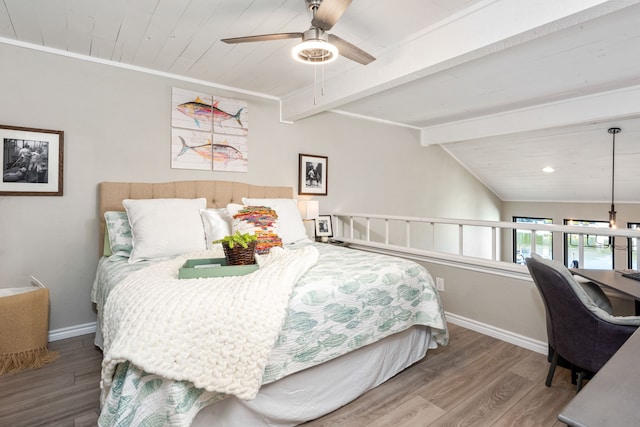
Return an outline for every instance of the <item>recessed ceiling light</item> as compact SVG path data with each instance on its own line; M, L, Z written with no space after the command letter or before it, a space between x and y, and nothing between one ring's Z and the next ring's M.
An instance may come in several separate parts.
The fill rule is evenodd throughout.
M549 166L542 168L542 171L546 173L550 173L554 172L554 168Z

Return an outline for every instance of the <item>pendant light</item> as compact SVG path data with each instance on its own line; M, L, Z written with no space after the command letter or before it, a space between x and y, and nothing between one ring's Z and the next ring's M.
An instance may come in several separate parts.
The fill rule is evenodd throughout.
M621 128L613 127L608 129L608 133L613 134L612 149L612 164L611 199L611 207L609 213L609 227L614 228L616 227L616 213L614 203L614 188L615 180L614 182L615 174L615 135L621 132Z

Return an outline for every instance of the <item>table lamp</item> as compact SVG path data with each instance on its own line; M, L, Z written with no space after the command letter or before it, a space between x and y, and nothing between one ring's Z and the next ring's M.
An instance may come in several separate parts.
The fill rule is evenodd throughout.
M315 200L299 200L298 203L298 208L301 214L305 227L308 236L313 240L315 237L315 221L319 214L319 201Z

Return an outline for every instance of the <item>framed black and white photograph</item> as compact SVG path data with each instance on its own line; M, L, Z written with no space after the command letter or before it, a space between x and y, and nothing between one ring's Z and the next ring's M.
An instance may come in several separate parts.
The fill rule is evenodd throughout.
M315 221L315 231L316 237L333 237L331 215L319 215Z
M0 160L2 167L2 179L0 183L0 195L31 196L63 196L63 155L64 131L38 129L0 125Z
M299 154L299 178L298 195L327 195L327 181L328 159L326 156L321 156L305 154Z

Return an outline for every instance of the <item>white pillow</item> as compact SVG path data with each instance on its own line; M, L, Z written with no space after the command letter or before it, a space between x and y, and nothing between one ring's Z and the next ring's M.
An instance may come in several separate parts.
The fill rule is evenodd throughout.
M206 199L179 199L143 199L135 200L129 199L123 200L123 205L127 212L132 234L132 250L128 263L133 263L144 260L169 258L189 252L206 249L206 243L203 222L199 211L206 208Z
M229 203L226 207L227 212L231 219L232 221L234 215L244 208L244 205L240 204L233 203Z
M248 206L266 206L276 211L278 218L278 232L284 244L290 244L304 241L308 241L307 233L300 213L298 209L296 200L283 198L264 199L248 198L243 198L243 203Z
M207 247L210 249L214 241L222 239L224 237L232 234L231 229L232 228L231 219L226 209L222 208L217 209L202 209L200 212L204 225L204 229L206 237Z

